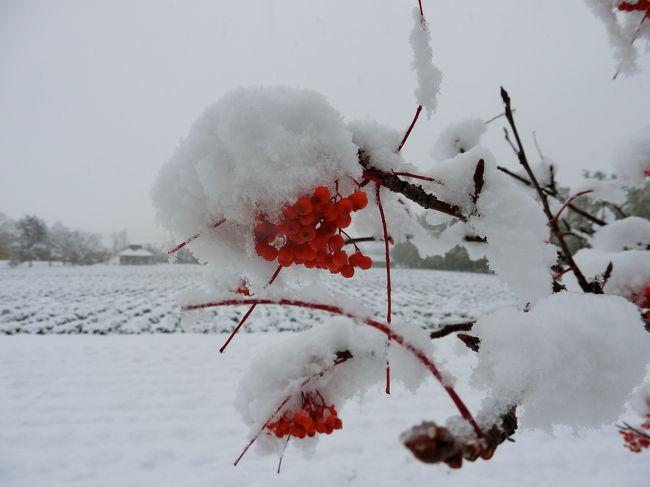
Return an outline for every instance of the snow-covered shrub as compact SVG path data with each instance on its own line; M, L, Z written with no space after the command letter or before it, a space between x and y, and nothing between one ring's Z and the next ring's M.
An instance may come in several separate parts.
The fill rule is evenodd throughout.
M617 223L624 236L604 229L592 237L594 248L573 256L558 222L572 201L549 203L549 196L559 198L554 189L554 164L544 158L539 166L530 165L519 137L506 90L501 93L523 175L501 172L491 152L478 144L485 125L476 119L451 127L441 135L434 151L438 160L422 175L400 153L423 107L430 114L435 108L441 75L431 62L430 38L420 3L411 37L417 83L415 118L402 137L398 131L370 121L345 122L319 93L291 88L241 88L226 95L200 117L171 160L162 169L152 195L162 224L184 239L172 252L189 244L200 261L207 262L204 294L187 294L185 312L232 305L251 306L223 346L223 351L257 306L272 305L308 309L338 316L255 359L241 383L236 404L245 422L251 427L249 447L256 441L263 451L282 452L291 436L306 447L319 434L329 434L345 425L335 410L341 402L381 381L390 393L391 377L414 389L428 373L438 381L460 413L443 427L429 421L404 434L403 441L420 460L459 467L463 460L490 459L496 447L515 432L517 407L522 405L524 424L548 428L556 424L593 428L616 420L630 391L642 380L650 354L650 341L633 290L645 283L648 251L642 249L646 234L645 223L630 221ZM429 337L417 324L392 321L389 243L409 238L423 255L435 255L461 243L473 257L487 256L490 267L518 296L514 305L495 310L474 322L445 326ZM350 298L329 293L319 279L331 273L346 279L370 266L356 239L382 241L386 250L387 320L379 321ZM482 411L474 416L455 391L453 375L437 364L431 338L473 329L473 334L458 335L479 357L473 380L489 392ZM437 221L449 224L439 237L432 237L417 221L413 203L438 215ZM598 8L622 8L622 2L592 2ZM585 193L596 194L601 190L593 185Z

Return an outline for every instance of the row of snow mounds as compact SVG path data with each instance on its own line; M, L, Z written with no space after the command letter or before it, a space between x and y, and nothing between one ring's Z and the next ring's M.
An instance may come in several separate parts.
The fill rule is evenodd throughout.
M183 333L178 297L179 289L191 288L200 279L204 266L192 265L120 266L96 265L88 267L24 267L0 269L0 334L98 334ZM508 303L512 298L493 276L449 272L397 269L393 271L395 283L393 299L397 303L395 317L425 328L434 328L443 322L459 322L472 319L496 303ZM328 318L326 313L297 309L288 310L277 306L259 306L243 331L299 331L324 323ZM325 282L332 293L348 295L362 303L377 317L383 318L386 304L375 297L383 295L385 283L383 269L370 269L348 280L332 277ZM239 320L247 307L214 308L198 318L190 330L196 333L229 333Z

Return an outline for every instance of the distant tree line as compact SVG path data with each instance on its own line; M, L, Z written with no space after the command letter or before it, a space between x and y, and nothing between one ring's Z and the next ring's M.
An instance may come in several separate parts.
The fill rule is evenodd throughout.
M109 248L103 245L100 234L69 229L60 222L50 225L37 216L29 215L15 221L0 212L0 260L9 260L11 265L26 263L31 266L34 261L57 262L67 265L89 265L108 261L128 246L129 242L126 230L111 233ZM141 247L152 253L152 263L167 263L170 257L160 245L146 244ZM176 263L198 263L189 249L184 248L176 254Z
M485 273L490 272L486 259L472 261L464 248L457 246L444 255L424 258L420 256L415 246L408 242L403 242L395 245L391 253L395 265L403 267L445 270L450 270ZM638 216L646 219L650 218L650 181L644 187L628 190L626 202L620 206L607 202L594 201L589 198L583 198L575 201L572 205L591 215L595 215L607 221L628 216ZM566 241L572 253L576 253L579 249L589 246L589 236L595 232L594 223L576 212L569 212L562 218L562 230L566 232ZM556 188L554 184L547 189L557 194L562 201L570 198L571 192L569 188L561 187ZM420 223L433 234L438 235L446 226L429 226L424 219L420 219ZM585 173L584 177L605 180L613 177L600 172ZM551 241L555 243L553 237Z
M101 244L101 237L97 234L69 229L59 222L49 227L43 219L33 215L28 215L16 221L12 220L4 215L0 214L0 260L9 260L13 266L26 262L31 266L33 261L59 262L72 265L87 265L105 261L110 258L110 252Z
M407 241L396 244L391 253L391 257L396 266L401 267L427 269L460 271L469 272L486 273L490 272L486 259L484 258L474 261L470 259L464 247L457 246L442 256L430 256L423 259L414 245Z

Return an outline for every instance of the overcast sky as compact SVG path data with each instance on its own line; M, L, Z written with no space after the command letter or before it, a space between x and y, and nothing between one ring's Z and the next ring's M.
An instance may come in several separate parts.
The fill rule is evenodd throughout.
M149 192L161 164L166 161L198 115L230 89L244 85L288 85L321 91L346 119L373 119L403 131L413 115L415 82L408 39L415 0L342 0L70 1L0 0L0 211L13 218L35 213L51 223L60 220L72 228L107 234L126 228L132 241L142 242L167 239L167 234L155 224ZM559 180L573 184L584 169L609 171L612 153L621 142L650 123L650 53L642 59L643 74L611 81L616 68L603 26L580 0L423 0L432 35L435 63L445 74L437 113L429 120L421 119L404 150L405 158L423 167L430 163L429 151L436 136L447 124L467 117L489 118L503 111L498 88L502 84L509 90L530 152L535 153L530 134L535 129L544 152L560 163ZM503 165L516 166L512 154L502 139L502 123L492 123L485 141Z

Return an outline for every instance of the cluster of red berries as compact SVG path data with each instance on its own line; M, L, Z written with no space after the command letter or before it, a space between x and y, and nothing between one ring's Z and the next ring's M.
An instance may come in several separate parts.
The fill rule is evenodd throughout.
M334 274L339 273L347 279L353 276L355 267L365 270L372 266L371 258L362 254L358 248L349 256L343 249L345 241L341 234L342 229L347 228L351 223L351 213L365 208L368 203L367 195L360 188L348 197L337 195L332 196L328 187L316 187L311 196L302 196L292 205L286 205L283 209L284 218L277 224L270 223L263 214L259 216L255 229L256 253L267 261L277 261L281 266L302 265L308 268L328 269Z
M650 19L650 0L638 0L637 3L622 2L622 3L618 5L618 10L630 12L635 11L641 11L641 12L645 11L645 17Z
M641 291L632 293L630 300L637 304L640 308L645 309L645 317L650 318L650 301L650 284Z
M326 405L324 400L319 391L302 394L302 408L292 412L287 412L277 421L268 424L267 428L279 438L289 435L301 439L306 437L313 437L317 433L331 434L335 430L342 429L342 423L341 419L337 417L337 412L333 405Z
M650 448L650 435L641 430L647 430L650 434L650 414L646 415L647 420L640 426L640 431L629 427L619 429L619 432L623 438L626 446L629 450L635 453L639 453L646 448Z

